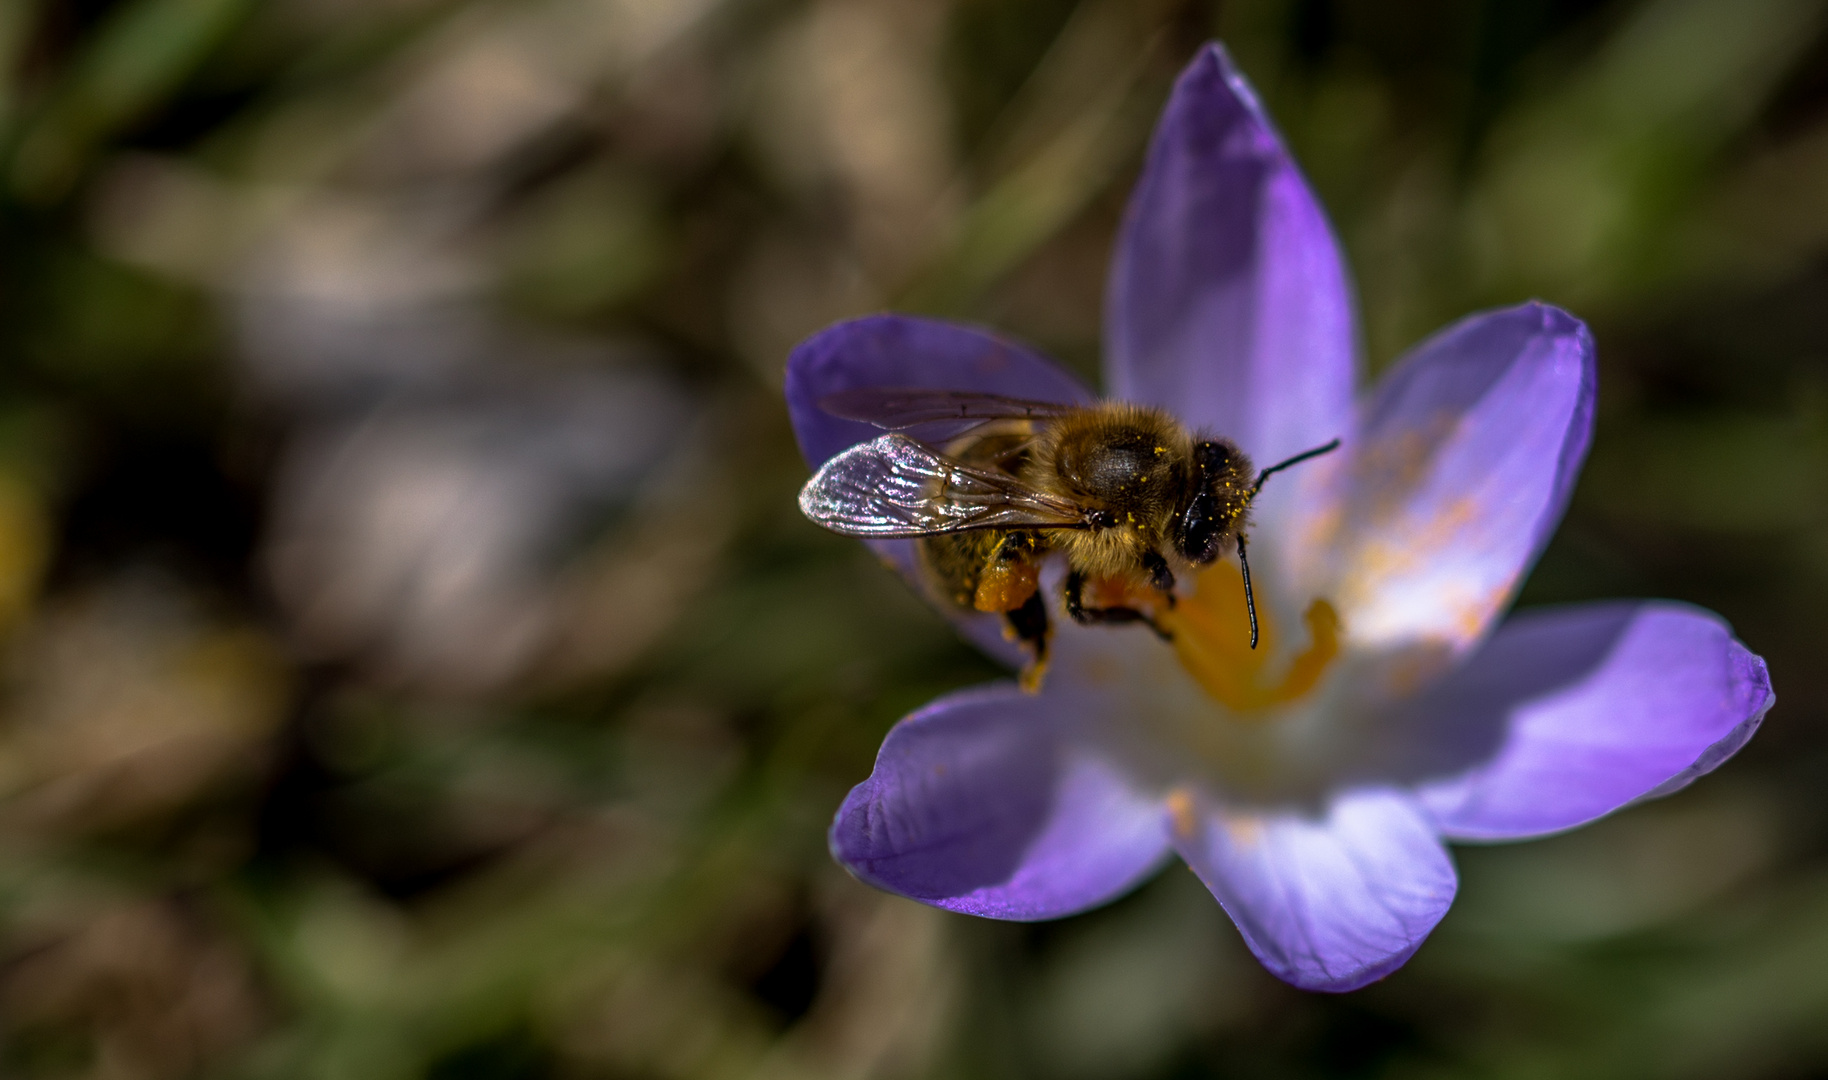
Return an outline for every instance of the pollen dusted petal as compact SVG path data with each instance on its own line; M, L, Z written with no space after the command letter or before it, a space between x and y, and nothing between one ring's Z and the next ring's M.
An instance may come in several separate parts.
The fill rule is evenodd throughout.
M1505 607L1560 520L1591 438L1596 370L1593 343L1585 325L1557 308L1533 303L1468 318L1422 344L1383 379L1363 408L1358 443L1345 447L1350 456L1328 475L1338 498L1336 513L1316 516L1316 534L1294 538L1295 579L1308 594L1330 596L1360 646L1393 647L1439 641L1457 653L1475 644Z

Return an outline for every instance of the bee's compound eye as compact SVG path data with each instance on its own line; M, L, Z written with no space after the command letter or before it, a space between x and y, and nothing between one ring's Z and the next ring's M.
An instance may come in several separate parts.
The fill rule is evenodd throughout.
M1194 445L1192 456L1198 474L1194 479L1194 493L1178 520L1174 542L1181 555L1196 564L1207 564L1219 557L1224 541L1232 535L1247 508L1251 494L1248 490L1250 462L1234 445L1221 440L1202 440Z
M1213 561L1218 557L1220 544L1226 532L1225 523L1218 501L1208 493L1202 492L1194 497L1182 515L1174 541L1180 555L1196 565L1203 565Z

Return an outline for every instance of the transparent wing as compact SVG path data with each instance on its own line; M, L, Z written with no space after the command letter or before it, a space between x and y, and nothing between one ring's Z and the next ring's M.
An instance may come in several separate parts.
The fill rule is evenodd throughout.
M834 416L868 423L886 429L899 431L925 424L952 421L977 422L1012 419L1040 419L1060 416L1079 407L1068 403L1037 401L966 391L913 388L874 387L837 392L820 400L820 408Z
M1008 475L959 463L902 434L889 434L847 449L826 462L801 491L800 508L809 519L838 533L875 538L905 538L984 528L1088 528L1085 512L1074 502L1037 490Z

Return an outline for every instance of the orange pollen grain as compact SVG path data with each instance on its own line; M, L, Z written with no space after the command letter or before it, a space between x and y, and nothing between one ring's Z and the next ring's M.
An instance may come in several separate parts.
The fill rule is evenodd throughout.
M1021 608L1037 591L1039 570L1036 564L1024 561L994 563L985 570L977 585L973 599L974 608L984 612L1010 612Z
M1241 574L1235 565L1223 561L1201 572L1195 593L1157 618L1173 636L1173 645L1184 667L1214 699L1236 713L1258 712L1299 699L1314 690L1340 649L1341 624L1334 608L1325 599L1314 599L1304 614L1310 643L1277 672L1272 672L1271 658L1277 657L1278 628L1268 604L1258 603L1261 636L1258 649L1252 651Z
M1166 806L1175 835L1181 840L1191 839L1197 830L1198 820L1193 795L1186 788L1175 788L1168 793L1165 800Z

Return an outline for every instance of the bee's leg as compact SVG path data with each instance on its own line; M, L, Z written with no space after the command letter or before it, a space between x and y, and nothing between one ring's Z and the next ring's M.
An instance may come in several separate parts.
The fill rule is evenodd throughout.
M1075 570L1069 572L1065 584L1065 605L1067 613L1074 621L1083 625L1110 624L1119 625L1140 622L1146 624L1163 641L1172 641L1172 635L1145 612L1130 607L1118 606L1093 608L1084 605L1083 598L1085 579L1083 574Z
M1012 532L997 537L978 573L973 590L972 606L977 610L988 612L1012 612L1024 606L1038 590L1039 565L1036 560L1037 546L1032 534Z
M1032 533L1010 532L999 535L991 545L984 563L979 570L973 592L971 607L978 611L1000 613L1004 616L1006 636L1018 642L1031 659L1021 674L1021 687L1031 692L1038 691L1046 666L1049 625L1044 601L1038 587L1040 544Z
M1175 606L1176 598L1173 591L1176 583L1175 578L1165 558L1157 551L1146 551L1141 558L1141 565L1149 573L1151 586L1164 595L1166 605L1171 609Z
M1047 613L1041 594L1038 590L1020 607L1005 613L1005 620L1015 639L1027 649L1031 658L1021 674L1020 681L1024 690L1037 692L1048 661L1048 641L1049 629Z
M1077 570L1070 570L1065 580L1065 593L1064 604L1067 614L1076 622L1089 625L1093 620L1089 615L1083 604L1083 592L1085 584L1085 576Z

